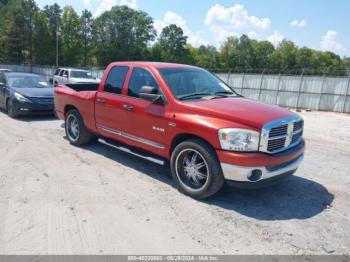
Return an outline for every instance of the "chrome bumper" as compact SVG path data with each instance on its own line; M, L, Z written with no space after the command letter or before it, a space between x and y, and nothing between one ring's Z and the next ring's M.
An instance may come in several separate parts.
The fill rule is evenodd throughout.
M225 179L238 182L249 182L253 183L288 173L296 170L304 158L304 153L297 158L289 164L275 170L271 171L266 167L250 167L238 166L230 164L225 163L221 163L222 170L224 175ZM262 175L258 179L252 179L252 175L254 172Z

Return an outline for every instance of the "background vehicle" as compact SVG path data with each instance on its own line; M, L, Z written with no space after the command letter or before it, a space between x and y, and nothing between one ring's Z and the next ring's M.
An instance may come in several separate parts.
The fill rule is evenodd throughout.
M85 70L69 68L60 68L55 71L55 74L53 78L53 83L57 84L58 83L66 84L83 83L99 83L101 79L97 79L93 77L89 71Z
M100 84L82 84L58 85L55 89L56 114L64 120L67 137L72 144L79 146L89 142L98 136L99 142L159 164L163 164L170 159L171 173L180 191L195 198L205 198L220 190L225 180L236 186L243 187L257 187L269 184L294 173L303 158L304 149L303 130L303 121L301 117L285 109L246 99L237 94L223 82L207 71L199 68L183 65L160 63L134 62L125 62L108 65Z
M0 73L12 72L11 71L10 69L0 69Z
M10 72L6 73L0 73L0 107L6 110L10 117L14 118L20 115L38 113L54 113L54 104L53 87L41 76L35 74L23 73Z

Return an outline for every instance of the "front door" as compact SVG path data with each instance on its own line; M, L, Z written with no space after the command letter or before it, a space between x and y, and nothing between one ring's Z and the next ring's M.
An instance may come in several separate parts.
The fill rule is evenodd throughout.
M126 113L127 123L125 133L129 136L130 144L152 152L157 154L166 156L166 151L167 133L169 130L170 109L168 104L162 105L157 105L143 99L139 98L140 89L144 86L149 86L157 88L159 94L163 94L157 82L150 71L142 68L134 67L128 85L126 100L123 106Z

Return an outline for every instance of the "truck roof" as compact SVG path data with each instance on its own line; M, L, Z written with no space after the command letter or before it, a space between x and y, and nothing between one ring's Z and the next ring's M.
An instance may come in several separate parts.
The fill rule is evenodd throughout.
M199 68L194 66L184 64L172 63L160 62L142 61L131 61L133 62L128 61L124 61L122 62L115 62L111 64L114 65L125 65L130 66L130 65L134 66L151 67L158 69L161 68L177 68L181 67L182 68L186 67L191 68Z

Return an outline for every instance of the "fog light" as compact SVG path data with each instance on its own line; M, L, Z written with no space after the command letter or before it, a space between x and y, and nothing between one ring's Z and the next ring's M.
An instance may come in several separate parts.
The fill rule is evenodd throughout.
M252 171L251 174L250 173L247 177L249 181L254 182L255 182L261 179L262 175L262 171L258 169L256 169Z

